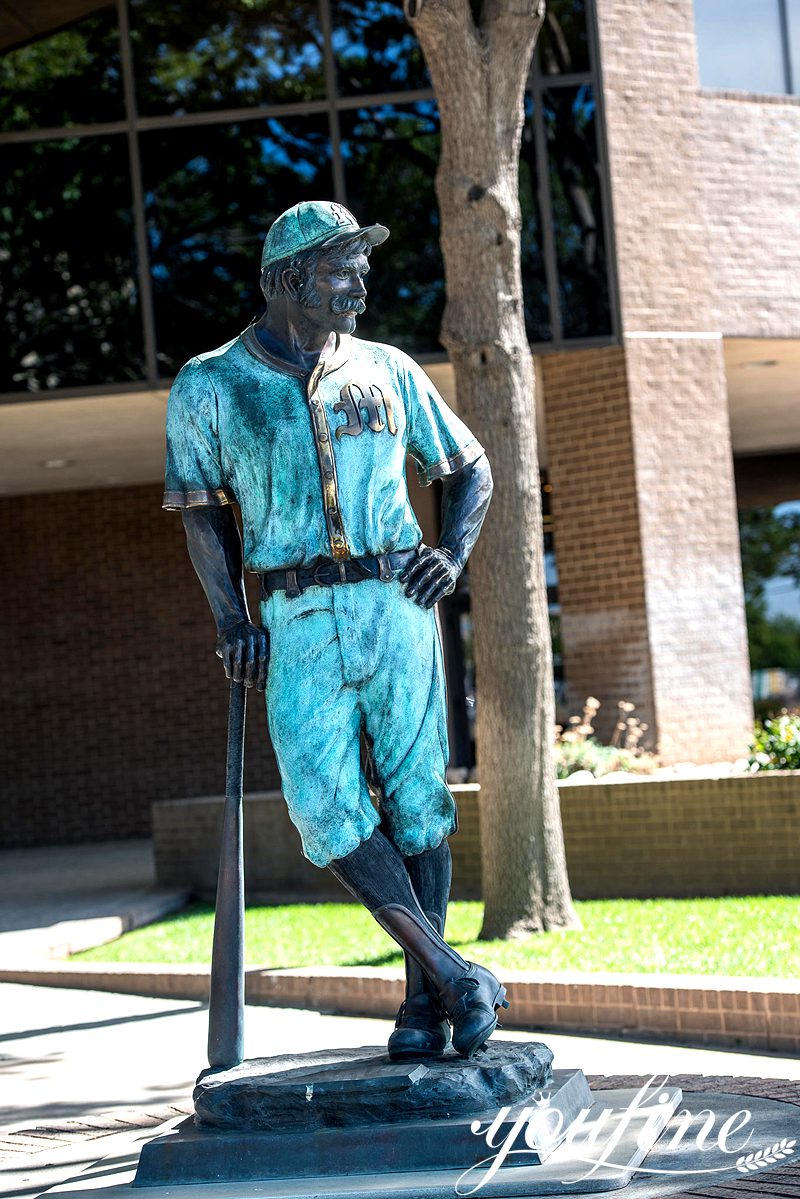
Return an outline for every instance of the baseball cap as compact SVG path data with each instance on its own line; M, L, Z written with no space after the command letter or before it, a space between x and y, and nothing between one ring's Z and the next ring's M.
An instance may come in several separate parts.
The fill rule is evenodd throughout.
M358 237L364 238L372 246L382 243L389 237L389 229L379 224L361 227L353 214L341 204L325 201L305 201L294 205L275 219L267 234L262 252L261 267L262 271L276 262L289 258L298 252Z

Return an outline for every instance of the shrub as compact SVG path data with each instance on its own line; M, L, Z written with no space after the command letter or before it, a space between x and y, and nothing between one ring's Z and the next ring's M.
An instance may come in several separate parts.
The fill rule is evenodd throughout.
M610 773L620 771L639 773L650 773L656 764L651 755L633 752L619 747L603 745L591 737L577 742L557 743L556 748L556 761L557 777L562 780L579 771L588 771L598 778Z
M618 719L609 745L602 745L594 736L593 720L600 706L599 701L593 697L587 697L582 715L570 717L566 728L556 725L556 761L557 777L562 780L579 771L588 771L597 778L618 771L649 773L659 764L655 756L642 752L639 743L649 726L633 716L634 704L620 700Z
M792 713L784 711L780 716L757 723L749 761L751 771L756 772L764 770L800 770L800 713Z

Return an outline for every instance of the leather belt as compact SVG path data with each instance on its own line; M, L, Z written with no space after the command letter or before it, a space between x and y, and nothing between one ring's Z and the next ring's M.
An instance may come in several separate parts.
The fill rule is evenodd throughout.
M389 583L418 555L416 549L373 556L347 559L338 563L330 559L320 559L313 565L273 570L260 574L262 600L277 591L285 591L288 598L295 598L310 586L330 586L342 583L355 583L366 579L375 578Z

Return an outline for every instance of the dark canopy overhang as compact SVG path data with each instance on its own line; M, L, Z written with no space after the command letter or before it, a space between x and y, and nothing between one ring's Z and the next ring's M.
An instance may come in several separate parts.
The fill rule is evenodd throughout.
M71 24L89 14L114 5L105 0L0 0L0 53L32 41Z

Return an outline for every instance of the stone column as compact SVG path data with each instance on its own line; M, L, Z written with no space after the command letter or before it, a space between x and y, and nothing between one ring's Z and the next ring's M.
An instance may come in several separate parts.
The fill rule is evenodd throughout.
M713 761L745 753L753 720L731 448L721 337L713 301L699 153L699 99L691 0L644 6L639 0L597 0L621 315L622 346L560 354L541 360L557 555L561 580L566 672L571 703L578 705L591 692L604 702L607 722L618 699L630 699L651 727L651 739L665 761Z
M644 585L644 566L624 351L616 347L544 356L541 360L541 382L547 422L548 476L553 489L551 496L568 701L571 711L580 712L585 698L592 694L602 702L595 729L604 740L611 734L618 700L635 702L637 715L653 728L655 720L650 649Z

